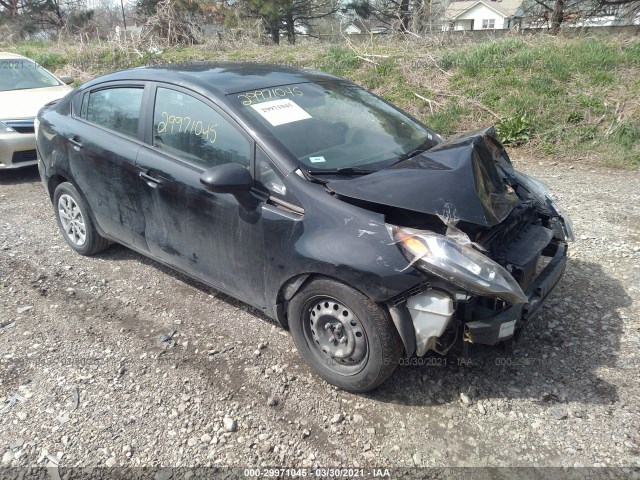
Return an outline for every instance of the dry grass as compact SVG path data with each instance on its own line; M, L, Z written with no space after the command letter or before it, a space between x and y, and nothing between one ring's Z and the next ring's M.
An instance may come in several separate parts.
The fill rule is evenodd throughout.
M500 39L473 43L470 38L439 35L424 37L388 37L354 42L347 38L337 45L304 40L295 45L263 45L259 36L240 29L223 37L212 36L199 45L167 47L165 41L154 36L134 37L130 35L91 43L69 42L67 38L54 42L0 43L0 48L24 54L62 75L71 75L81 82L112 70L157 63L210 60L248 61L283 64L318 69L348 78L372 90L444 134L451 134L498 122L506 139L513 137L515 143L525 143L516 151L537 158L547 158L562 161L586 161L626 168L637 168L640 164L640 57L640 39L619 37L596 38L586 37L566 38L538 35L534 36L510 35Z

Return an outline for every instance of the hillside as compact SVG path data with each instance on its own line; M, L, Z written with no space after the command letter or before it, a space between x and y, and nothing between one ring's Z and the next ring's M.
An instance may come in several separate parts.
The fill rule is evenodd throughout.
M577 162L632 169L640 167L640 39L626 37L590 37L562 38L539 35L509 37L481 42L438 47L419 40L384 39L374 43L332 45L316 43L301 43L295 46L267 46L241 41L172 48L154 54L117 42L69 45L64 39L57 43L31 42L9 45L0 43L0 49L21 53L59 74L73 75L80 82L109 71L151 63L199 60L235 60L281 63L323 70L348 78L368 88L411 113L446 136L495 122L504 142L512 147L512 155L542 160Z

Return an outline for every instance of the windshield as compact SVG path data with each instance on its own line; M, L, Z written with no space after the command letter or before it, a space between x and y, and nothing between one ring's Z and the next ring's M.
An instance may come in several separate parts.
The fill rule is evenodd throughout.
M21 59L0 59L0 91L6 91L27 89L51 87L62 85L57 79L44 69L32 61Z
M232 95L237 105L262 124L297 158L303 168L313 172L359 169L363 172L383 168L413 154L417 149L426 150L439 142L439 136L365 90L348 83L333 82L328 83L306 83L252 91Z

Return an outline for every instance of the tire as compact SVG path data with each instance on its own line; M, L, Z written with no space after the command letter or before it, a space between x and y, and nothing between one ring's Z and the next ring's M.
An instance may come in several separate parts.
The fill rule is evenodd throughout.
M89 256L104 250L109 246L109 242L99 235L89 214L89 208L86 204L74 185L68 182L63 182L57 186L54 192L54 199L53 204L57 222L63 237L67 243L73 250L82 255Z
M342 283L328 279L319 279L311 282L302 288L289 303L288 317L290 328L295 345L312 370L327 382L349 392L360 393L374 389L390 377L396 368L403 351L403 344L391 320L377 304L356 290Z

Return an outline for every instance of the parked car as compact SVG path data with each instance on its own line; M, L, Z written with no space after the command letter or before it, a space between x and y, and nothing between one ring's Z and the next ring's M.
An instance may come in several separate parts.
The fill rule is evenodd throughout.
M343 389L356 392L371 390L390 376L402 358L455 350L468 355L470 345L510 344L531 320L564 272L568 242L573 236L570 222L541 183L515 170L491 127L446 140L414 118L351 82L320 72L242 63L217 64L199 63L127 70L96 78L40 112L37 140L41 160L39 169L64 239L75 252L91 256L115 241L250 304L290 329L299 352L318 375Z
M50 101L59 99L68 93L72 88L67 85L74 81L71 77L58 78L31 60L22 56L4 52L0 52L0 170L24 167L37 164L37 157L35 147L34 120L39 109Z

